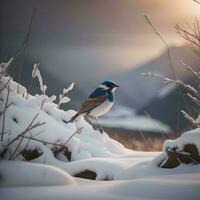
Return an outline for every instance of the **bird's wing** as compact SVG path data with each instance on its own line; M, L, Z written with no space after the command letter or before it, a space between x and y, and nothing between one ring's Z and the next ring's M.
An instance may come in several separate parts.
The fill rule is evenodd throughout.
M106 101L107 97L107 95L102 95L102 96L95 98L90 98L85 101L79 110L77 114L79 115L83 113L86 113L90 111L101 104Z

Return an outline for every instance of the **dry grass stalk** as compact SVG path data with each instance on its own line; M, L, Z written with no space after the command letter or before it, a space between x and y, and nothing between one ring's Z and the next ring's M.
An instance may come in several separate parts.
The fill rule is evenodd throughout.
M36 12L36 4L33 8L33 9L29 25L28 30L28 31L24 40L22 43L22 44L17 53L15 56L14 62L15 60L16 62L16 58L19 56L21 61L20 70L19 68L18 83L21 78L22 71L23 69L22 65L24 58L25 53L29 40L30 42L30 38L32 31L32 27L34 19ZM20 87L18 87L17 92L19 88Z
M162 80L167 83L173 83L177 85L181 86L186 89L190 92L192 93L199 98L200 98L200 93L192 86L188 84L186 84L181 80L175 80L160 76L159 75L148 72L149 73L142 73L143 76L149 76L161 79Z
M81 132L83 128L80 128L76 130L67 140L63 145L62 143L62 146L59 150L58 148L58 152L62 152L60 151L64 150L66 144L70 141L73 136L79 133L81 133Z
M181 110L181 112L186 119L196 128L199 127L199 124L196 120L183 110Z
M198 0L192 0L195 2L200 5L200 1Z
M4 87L0 88L0 93L6 88L8 88L9 83L12 79L10 76L6 83L3 83L0 79L0 84L4 85L2 86Z
M170 51L169 47L167 43L163 37L157 30L148 17L148 16L145 15L144 18L145 16L146 21L150 26L153 30L156 35L158 36L165 46L167 50L167 54L170 62L170 67L175 80L177 79L176 73L174 67L170 53Z
M148 148L149 150L149 152L152 148L151 144L150 144L141 130L139 130L139 132L144 142Z
M184 28L177 24L175 27L176 31L179 35L181 37L185 40L191 44L195 47L196 47L200 48L200 27L198 19L196 18L195 22L194 22L193 26L189 26L191 25L187 24L187 29Z
M4 157L3 156L6 152L9 146L11 145L17 140L23 136L28 132L33 129L37 128L45 124L44 122L40 123L40 122L35 123L37 124L33 124L38 116L40 114L37 114L32 120L25 130L21 133L18 135L8 143L0 153L0 157Z
M200 79L200 73L196 71L190 66L184 63L183 62L183 66L187 68L186 69L192 73L199 81Z
M5 126L5 120L6 110L8 107L9 91L10 92L9 86L8 85L7 94L5 106L3 113L2 127L1 139L1 143L3 140Z

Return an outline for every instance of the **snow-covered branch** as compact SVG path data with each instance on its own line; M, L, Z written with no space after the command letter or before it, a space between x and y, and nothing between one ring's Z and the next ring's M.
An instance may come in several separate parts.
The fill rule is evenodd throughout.
M61 104L68 103L71 99L66 96L65 96L68 92L72 90L74 86L74 82L72 82L68 87L63 89L63 93L59 95L59 99L58 108L59 108Z

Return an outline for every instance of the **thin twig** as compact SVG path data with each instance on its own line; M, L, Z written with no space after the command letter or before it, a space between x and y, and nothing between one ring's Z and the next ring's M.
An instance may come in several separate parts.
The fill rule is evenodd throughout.
M191 67L183 62L182 61L183 66L187 68L186 69L192 73L199 81L200 79L200 74L197 72Z
M142 131L143 130L139 130L139 132L144 142L150 151L152 148L152 147L147 140Z
M4 110L3 114L2 127L1 141L2 143L3 139L4 132L5 126L5 119L6 109L8 105L9 94L10 90L8 85L7 94L6 101Z
M22 72L22 64L24 57L25 52L29 41L30 41L30 37L32 32L32 28L33 22L36 12L36 5L34 5L30 21L28 29L28 31L24 40L22 43L22 44L15 57L16 60L16 57L20 56L21 60L22 60L21 63L19 71L18 79L18 83L20 81ZM20 88L17 88L17 92L18 90Z
M149 18L146 15L144 16L147 22L153 30L155 33L161 40L165 46L166 48L168 57L170 62L170 66L173 76L174 79L177 80L177 76L175 70L172 60L169 47L167 43L160 33L159 33L155 27L151 22ZM178 89L181 95L183 100L186 107L188 108L188 106L183 94L182 90L179 86Z
M6 87L10 84L9 83L12 79L10 76L8 80L5 84L1 81L1 84L3 84L3 86L0 91L0 93L6 88L8 88Z
M35 121L39 114L36 114L36 115L24 131L18 135L12 140L7 144L2 152L0 152L0 157L2 157L6 152L8 147L12 144L18 139L31 130L40 126L44 125L46 123L44 122L41 123L39 122L33 125L34 121Z
M177 117L176 130L176 138L180 137L179 136L179 129L180 115L180 110L178 109L177 113Z
M66 147L61 144L50 142L45 141L40 139L38 139L31 137L27 136L23 136L23 138L29 139L32 140L43 143L43 144L47 144L60 147L64 149L67 149L67 147ZM21 135L20 137L22 137Z
M1 116L5 111L6 110L12 105L13 105L13 103L9 103L11 104L8 104L2 112L0 112L0 118Z
M27 143L26 144L22 150L23 151L17 152L19 153L15 156L19 156L19 154L25 150L25 148L26 150L28 146L31 140L32 139L28 139ZM31 132L29 130L30 136L31 137L32 137ZM25 136L22 136L23 139Z
M196 128L200 125L197 121L192 118L194 117L192 117L187 113L183 110L181 110L182 113L185 118Z
M200 5L200 1L196 0L192 0L195 2Z
M159 37L165 46L167 50L167 54L170 62L170 66L172 73L174 77L174 79L177 79L176 73L173 65L172 59L170 54L170 50L168 45L164 38L162 36L157 30L153 24L151 22L149 18L145 15L144 18L145 16L146 21L151 27L156 35Z
M150 72L148 73L142 73L143 76L149 76L161 79L163 81L168 83L170 82L175 84L181 86L191 92L196 96L199 98L200 98L200 94L199 93L195 88L188 84L185 84L183 81L179 80L175 80L163 77L156 74L150 73Z
M62 146L60 149L57 150L60 152L65 148L65 146L70 140L74 135L81 132L83 128L82 127L78 129L67 139L67 140Z

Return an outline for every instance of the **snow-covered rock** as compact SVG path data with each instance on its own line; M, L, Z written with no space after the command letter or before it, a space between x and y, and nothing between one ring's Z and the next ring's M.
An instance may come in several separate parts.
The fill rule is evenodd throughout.
M184 163L185 164L193 163L194 164L199 164L200 162L200 128L198 128L184 133L178 138L174 140L166 140L163 145L163 149L164 151L161 156L160 156L156 159L157 165L163 168L174 168Z
M170 149L176 148L177 151L183 151L185 145L188 144L194 144L197 148L200 155L200 128L199 128L183 133L181 136L174 140L166 140L163 145L163 150L168 150L166 149L172 148Z

